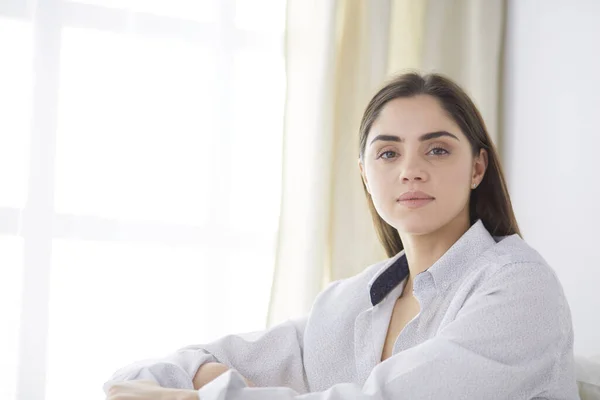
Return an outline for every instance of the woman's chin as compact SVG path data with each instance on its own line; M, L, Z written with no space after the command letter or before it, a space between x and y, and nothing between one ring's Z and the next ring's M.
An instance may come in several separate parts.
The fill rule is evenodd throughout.
M399 218L395 218L392 225L397 229L400 234L421 235L425 235L435 231L439 228L439 222L430 216L412 214L414 215L406 215Z

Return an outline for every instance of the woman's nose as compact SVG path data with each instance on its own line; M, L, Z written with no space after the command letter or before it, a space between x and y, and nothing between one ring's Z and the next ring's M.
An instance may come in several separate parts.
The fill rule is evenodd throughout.
M402 179L404 182L417 181L421 181L423 180L420 174L414 174L414 177L411 173L411 175L406 175L402 177Z
M405 165L402 166L402 170L400 174L400 178L402 182L406 183L410 183L412 181L424 181L428 179L428 174L421 164L418 159L412 158L407 158L405 161Z

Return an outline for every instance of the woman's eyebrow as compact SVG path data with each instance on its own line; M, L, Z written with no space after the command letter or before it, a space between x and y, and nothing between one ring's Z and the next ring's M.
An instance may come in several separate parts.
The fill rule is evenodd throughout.
M422 141L421 142L442 137L449 137L454 139L458 141L460 141L458 137L446 131L439 131L435 132L427 133L425 134L420 136L419 141Z
M419 141L422 142L434 139L441 137L449 137L459 141L458 137L446 131L435 131L437 132L432 132L424 134L419 137ZM383 135L378 135L371 141L370 146L376 141L389 141L400 142L400 143L404 142L404 139L394 135L381 134Z

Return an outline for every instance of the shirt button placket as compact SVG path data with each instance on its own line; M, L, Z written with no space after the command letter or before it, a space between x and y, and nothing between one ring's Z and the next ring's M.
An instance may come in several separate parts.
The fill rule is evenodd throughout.
M427 306L435 291L433 279L431 275L428 271L424 271L416 276L413 285L414 285L413 294L419 302L420 308L420 313L408 323L402 331L397 339L393 350L393 354L411 347L418 343L418 338L415 337L419 330L417 329L421 320L425 317L428 309Z

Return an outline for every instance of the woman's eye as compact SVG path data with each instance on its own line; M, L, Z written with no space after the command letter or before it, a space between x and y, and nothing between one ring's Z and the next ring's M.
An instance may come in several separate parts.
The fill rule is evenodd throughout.
M439 156L444 155L450 154L446 149L439 147L433 149L428 153Z
M397 154L395 151L389 150L381 153L380 154L378 157L378 158L389 159L394 158Z

